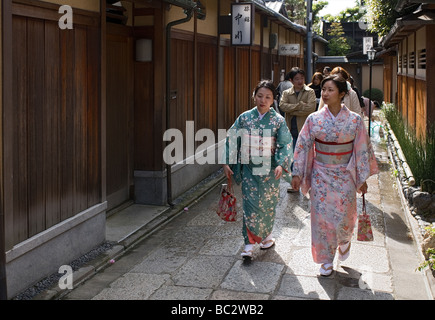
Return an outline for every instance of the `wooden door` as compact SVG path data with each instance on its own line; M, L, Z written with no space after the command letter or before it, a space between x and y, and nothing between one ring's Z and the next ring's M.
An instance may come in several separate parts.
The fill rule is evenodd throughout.
M107 120L106 124L107 136L106 157L107 167L106 171L107 179L107 191L108 211L131 198L130 190L133 183L133 155L132 140L133 136L132 119L132 114L134 110L133 62L133 42L127 27L108 24L107 49Z

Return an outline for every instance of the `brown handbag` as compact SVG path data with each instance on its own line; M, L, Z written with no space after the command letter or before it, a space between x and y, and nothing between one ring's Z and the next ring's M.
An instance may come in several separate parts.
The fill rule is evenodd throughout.
M236 207L236 197L235 197L231 182L231 179L228 179L228 184L223 184L221 189L219 202L217 212L218 216L223 220L232 222L236 221L237 212Z
M357 240L360 241L372 241L374 240L371 223L370 218L366 211L365 198L364 193L362 197L363 199L363 206L361 214L359 214L358 219L358 227Z

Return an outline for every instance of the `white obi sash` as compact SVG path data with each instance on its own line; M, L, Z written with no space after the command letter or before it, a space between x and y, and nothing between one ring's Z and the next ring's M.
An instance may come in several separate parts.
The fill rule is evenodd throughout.
M322 141L316 138L315 141L315 146L316 160L322 163L327 164L347 164L351 157L353 150L353 140L348 142L341 143L333 142L328 142Z

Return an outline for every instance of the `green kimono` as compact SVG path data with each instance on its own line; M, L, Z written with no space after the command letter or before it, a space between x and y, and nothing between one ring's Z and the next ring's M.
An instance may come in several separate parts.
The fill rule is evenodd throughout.
M243 205L243 233L245 244L259 243L272 232L275 218L275 210L279 197L279 180L275 179L274 169L278 166L283 166L283 178L290 182L289 170L293 155L291 146L292 138L284 118L272 108L261 117L256 107L239 116L228 132L227 136L225 154L225 163L229 164L234 173L234 178L237 184L242 183Z

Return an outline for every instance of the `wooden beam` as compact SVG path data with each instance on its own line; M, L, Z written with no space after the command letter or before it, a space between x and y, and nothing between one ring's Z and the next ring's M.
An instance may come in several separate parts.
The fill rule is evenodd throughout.
M106 42L107 34L106 11L106 0L100 0L100 42L101 62L100 70L101 68L100 81L101 90L100 93L100 110L101 114L100 118L101 124L100 126L101 130L101 138L100 142L101 144L100 148L101 152L100 156L101 166L101 202L105 202L107 198L106 158L106 145L107 141L106 136L106 103L107 99L106 96L107 58Z
M61 16L58 12L60 5L45 2L41 1L27 0L15 0L12 4L12 14L15 15L28 17L51 21L58 21ZM93 26L97 27L99 24L98 15L97 13L81 9L74 8L74 24Z
M1 184L0 229L0 299L7 299L6 270L6 259L5 254L6 250L12 247L13 223L13 172L12 168L13 146L13 121L12 80L13 75L12 62L12 0L2 0L1 14L2 32L0 40L1 42L1 68L2 84L0 105L2 118L0 122L1 132L0 146L2 153L0 171Z

